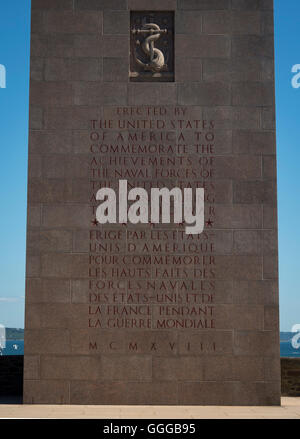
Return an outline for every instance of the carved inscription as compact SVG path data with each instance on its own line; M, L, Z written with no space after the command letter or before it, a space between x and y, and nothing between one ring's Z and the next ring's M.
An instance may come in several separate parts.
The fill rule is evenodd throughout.
M90 154L90 188L91 226L89 232L89 258L88 327L94 330L131 331L133 336L127 347L131 351L136 342L134 335L140 331L210 331L216 329L215 302L215 272L216 268L214 223L215 217L215 198L214 171L216 126L214 120L203 120L187 107L114 107L104 109L104 118L91 120L88 147ZM96 192L103 187L117 189L120 179L127 179L128 189L138 187L146 189L167 187L192 188L205 188L205 227L203 233L191 235L185 234L185 224L99 224L96 218L97 203ZM200 349L207 350L216 350L215 341L211 338L209 343ZM112 340L107 340L109 350L116 350L118 344ZM93 341L89 347L92 352L97 349ZM188 351L192 349L189 339L185 344Z

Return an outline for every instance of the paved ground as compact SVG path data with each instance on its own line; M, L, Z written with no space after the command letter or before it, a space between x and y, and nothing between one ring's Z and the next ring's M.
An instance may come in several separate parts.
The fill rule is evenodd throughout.
M105 406L69 405L12 405L6 404L0 405L0 418L102 418L106 419L147 418L177 419L175 418L198 419L221 419L244 418L291 419L300 418L300 398L282 398L282 407L238 407L204 406Z

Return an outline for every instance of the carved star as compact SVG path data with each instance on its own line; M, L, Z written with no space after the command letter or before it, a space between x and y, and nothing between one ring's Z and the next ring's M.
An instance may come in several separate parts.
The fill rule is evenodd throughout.
M92 221L93 226L94 224L96 227L99 223L96 218Z
M211 221L210 217L207 222L206 220L206 223L207 227L212 227L213 225L213 221Z

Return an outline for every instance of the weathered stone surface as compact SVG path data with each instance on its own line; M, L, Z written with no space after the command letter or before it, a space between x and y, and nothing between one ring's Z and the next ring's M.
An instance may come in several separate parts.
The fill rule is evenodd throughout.
M265 377L264 374L264 360L260 357L247 357L237 356L233 357L227 356L212 356L209 358L205 359L205 380L215 380L217 376L217 381L248 381L249 379L255 381L263 381Z
M24 358L24 378L29 380L32 379L39 379L40 377L40 359L38 355L29 355Z
M276 190L274 182L268 181L253 181L251 182L236 182L234 186L234 202L244 204L242 203L259 204L269 204L273 205L276 204Z
M262 227L262 213L256 204L252 206L244 204L234 205L221 205L216 207L216 211L219 213L215 220L216 222L216 227L224 228L227 229L227 228L258 229Z
M84 206L75 204L74 205L67 204L63 205L44 205L43 210L43 227L66 227L64 228L72 227L83 227L87 225L87 220L89 217L89 210L88 205Z
M263 84L261 83L233 83L232 88L232 105L241 105L243 104L251 106L251 105L255 106L272 105L274 98L274 90L272 84L268 83Z
M100 81L102 78L102 59L92 58L82 58L78 59L66 58L47 58L45 64L45 80L50 81Z
M29 192L28 201L34 203L38 203L44 201L48 203L58 202L62 202L67 200L69 196L70 191L70 187L66 181L58 180L53 180L36 178L32 179L28 186L29 186Z
M72 235L71 231L61 230L51 230L37 231L33 230L29 232L28 237L29 243L28 248L37 250L41 252L48 251L62 251L67 252L71 251L72 245Z
M264 316L264 329L267 330L279 331L279 318L278 307L274 305L272 306L267 306L265 307Z
M42 173L42 160L40 155L35 154L31 154L29 157L32 165L28 172L29 178L40 178Z
M76 34L74 33L87 33L87 27L89 32L90 33L102 33L102 13L93 11L94 12L82 12L82 11L74 13L73 11L63 11L50 11L45 13L45 31L51 33L57 33L59 32Z
M125 405L142 404L146 400L155 405L167 405L178 401L177 396L177 384L162 381L157 383L143 382L107 382L75 381L71 381L71 391L70 400L72 404L80 404L80 402L84 400L89 404L111 404L115 405L120 403Z
M204 367L203 360L198 357L192 357L187 356L183 357L155 357L154 360L154 377L153 377L155 381L176 381L189 380L202 381L204 378Z
M101 359L96 357L78 356L50 356L46 355L41 357L41 379L50 380L82 380L86 379L91 380L97 380L101 375Z
M211 83L187 84L179 85L178 90L178 99L180 105L195 105L212 106L216 106L229 105L230 101L230 94L229 87L221 83L215 83L213 82Z
M277 229L277 209L271 206L266 205L264 206L263 207L263 224L264 228L275 229Z
M41 209L40 205L30 205L29 203L27 210L27 218L28 226L33 227L39 227L41 222Z
M118 380L131 381L140 381L144 382L151 381L152 375L152 357L149 355L128 355L126 356L118 355L117 361L114 356L109 355L107 356L103 355L102 358L103 372L103 376L104 380L114 381Z
M46 353L61 354L65 354L70 352L70 340L69 331L65 329L64 330L60 329L29 329L29 327L26 331L26 338L24 341L24 348L27 354L41 354Z
M122 105L126 104L126 86L122 84L116 84L104 83L100 84L91 82L89 83L77 83L75 86L75 104L80 106L89 104L102 106L103 105L113 105L118 104Z
M267 107L267 106L263 108L262 109L262 128L266 130L275 130L276 121L275 120L275 112L273 108L271 107Z
M161 103L161 105L171 105L176 103L176 89L174 84L158 84L160 85L141 83L137 84L132 82L128 87L128 101L129 105L143 105L147 101L149 105L154 105L159 100Z
M128 35L129 20L129 16L127 11L119 11L105 10L103 14L103 34L109 34Z
M263 158L263 175L265 179L276 180L277 174L276 157L275 155L273 156L268 156Z
M97 10L114 9L119 10L126 9L127 7L127 0L101 0L101 2L97 0L75 0L74 4L75 8L75 9L82 10Z
M180 57L192 57L215 58L228 58L230 51L230 41L227 35L204 35L195 36L191 33L183 35L178 35L175 42L177 50L177 55Z
M24 380L24 404L66 404L69 400L69 385L68 381L56 380L37 380Z
M265 255L264 258L264 268L263 272L264 276L264 279L278 279L278 258L277 254L275 255Z
M43 57L47 55L47 36L36 33L31 33L31 57Z
M263 131L243 130L233 131L233 152L237 153L246 154L275 154L275 133L272 131Z
M35 106L31 105L30 107L29 114L29 125L30 129L34 130L37 129L42 129L43 127L43 112L42 108Z
M240 129L253 129L257 128L260 129L261 117L261 112L259 108L250 107L244 106L239 107L221 106L216 107L205 107L203 111L203 117L209 119L215 120L216 123L220 129L232 129L237 127Z
M57 9L68 10L72 10L73 6L73 1L71 0L32 0L31 5L33 10L36 9Z
M66 277L68 278L76 276L82 276L84 277L88 275L86 268L87 262L88 259L86 255L66 254L56 254L50 253L42 255L42 276L49 277Z
M40 273L40 257L36 255L29 254L29 252L28 252L26 260L26 275L28 278L33 277L39 277Z
M72 105L73 101L73 93L71 84L66 84L58 82L52 82L44 83L40 81L31 81L31 85L30 89L31 99L32 104L38 106L45 106L47 105L56 107Z
M47 108L45 111L45 128L51 130L80 129L87 129L89 126L90 120L94 118L101 118L102 112L101 107L97 107L79 106L81 107L55 108Z
M235 353L238 355L277 355L279 351L279 345L278 340L279 336L277 333L270 331L235 331Z
M242 254L261 254L263 245L262 238L262 233L258 231L235 231L234 234L234 249L235 253Z
M118 58L104 58L103 61L103 80L106 82L127 82L128 78L128 68L126 62L126 58L120 58L116 57Z
M126 58L128 56L129 48L129 39L126 37L122 35L105 35L102 40L100 48L100 55L106 57L122 57Z
M32 0L30 114L26 286L24 403L63 404L175 404L270 405L279 404L280 386L278 294L276 162L274 96L274 49L272 1L266 0L131 0ZM156 187L204 189L204 232L198 235L186 234L186 217L178 224L173 221L174 206L171 202L171 223L133 224L122 219L112 224L97 224L98 189L107 187L118 191L119 180L127 180L129 188L145 188L147 192ZM137 29L151 4L152 15L162 21L174 17L174 76L145 68L142 82L133 82L131 32L132 22ZM163 35L153 45L163 51L166 63L173 59L171 34ZM139 55L149 63L141 38Z
M70 284L69 280L57 279L44 279L36 278L34 279L28 279L26 284L27 292L27 303L68 303L71 301Z
M228 9L230 8L230 4L229 0L204 0L200 2L197 0L179 0L178 3L178 7L179 9L204 10L219 10Z
M257 34L261 34L261 16L259 12L247 12L240 12L218 11L211 11L203 13L203 32L210 34L224 34L228 33L239 34L249 34L253 35Z
M158 10L163 11L168 10L172 10L176 9L176 0L151 0L151 6L147 0L128 0L128 6L129 10L140 10L144 11L149 10Z
M192 34L201 34L203 31L202 26L203 18L203 14L201 11L197 11L193 10L194 11L177 11L175 16L175 20L176 32L179 34L190 34L192 30Z
M42 58L37 57L33 57L31 58L30 67L30 78L33 80L43 80L44 78L44 59Z
M239 36L237 35L232 38L232 54L233 58L237 58L244 57L246 53L248 57L274 57L274 43L273 38L268 36L264 37L259 36L255 35L247 35Z
M193 82L199 82L203 79L202 76L202 70L203 62L201 59L195 58L189 59L191 58L185 58L184 60L182 59L176 63L176 78L177 82L182 82L186 83Z
M197 405L198 403L199 394L203 395L207 405L234 405L234 401L233 394L235 386L233 382L201 382L187 382L179 383L179 387L178 389L179 395L179 399L178 403L181 405Z
M203 79L209 81L220 81L224 82L239 81L258 81L261 79L263 68L263 64L261 60L256 58L250 58L234 59L236 60L229 59L210 58L203 60Z
M264 10L272 10L273 8L273 0L232 0L232 7L233 9L242 10L255 10L259 9Z

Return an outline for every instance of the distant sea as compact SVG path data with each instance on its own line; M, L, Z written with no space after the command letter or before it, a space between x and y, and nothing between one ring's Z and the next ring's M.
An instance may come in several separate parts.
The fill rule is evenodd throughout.
M292 333L282 332L280 334L280 353L281 357L296 357L300 358L300 349L294 349L291 343L291 338L296 334ZM1 351L2 355L24 355L24 340L6 340L6 348Z
M281 357L296 357L300 358L300 348L297 349L292 347L292 339L296 334L297 333L287 332L280 332L280 353Z
M294 349L291 343L292 342L282 341L280 343L280 356L283 357L295 357L300 358L300 349Z
M1 352L2 355L23 355L24 353L24 341L22 340L7 340L6 342L6 346Z

